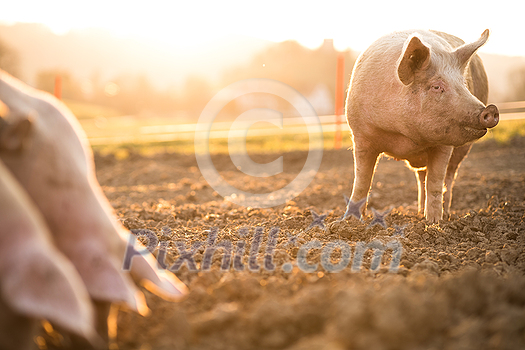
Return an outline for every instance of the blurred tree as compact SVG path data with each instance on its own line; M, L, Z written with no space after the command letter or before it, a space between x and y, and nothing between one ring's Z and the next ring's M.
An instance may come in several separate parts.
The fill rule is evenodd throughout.
M4 70L10 74L16 77L20 77L19 74L19 57L16 51L0 40L0 68Z
M200 76L192 75L187 78L185 82L182 94L183 96L182 108L187 111L193 114L198 113L195 117L197 118L200 113L212 97L213 95L212 87L206 79Z
M132 79L131 87L130 96L133 102L135 111L140 112L147 110L155 110L156 101L158 94L148 78L144 73L133 78Z
M178 91L173 85L165 90L159 93L156 99L156 108L159 112L163 113L167 113L169 114L176 110L181 110L180 106L179 95Z
M125 114L137 114L144 113L145 116L149 112L160 114L170 113L180 108L177 95L173 88L166 89L165 91L160 91L154 87L147 75L143 74L136 75L128 74L122 74L117 77L109 81L102 81L98 75L93 75L90 81L93 86L93 96L91 102L102 105L114 108Z
M125 72L110 80L94 72L89 79L77 80L66 71L56 69L40 72L37 76L37 88L53 93L56 75L61 75L63 90L62 97L66 99L82 101L113 108L123 114L162 115L172 115L178 111L192 119L196 119L216 92L206 76L191 75L186 80L180 90L174 87L161 90L153 85L148 75ZM308 99L319 114L332 114L335 91L335 76L337 57L340 53L336 51L331 40L325 40L322 46L313 50L304 47L294 41L287 41L275 44L259 53L245 66L237 66L224 73L221 86L225 86L237 81L250 78L268 78L282 82L292 87ZM289 103L278 97L272 96L257 96L253 94L232 101L224 109L223 117L228 118L245 110L255 108L271 108L291 115L296 113ZM347 84L356 56L349 50L344 52L346 65L345 79Z
M53 94L54 90L55 80L57 75L61 76L62 82L62 98L74 100L79 101L83 100L83 95L82 90L79 83L66 71L58 69L42 71L37 74L36 85L37 88L48 92Z
M246 66L233 68L225 73L222 84L227 85L240 80L250 78L267 78L277 80L291 86L308 99L313 105L314 100L319 101L319 106L314 106L318 113L325 114L329 111L334 114L333 103L335 95L336 67L338 53L333 46L333 40L325 40L322 46L313 50L304 47L294 41L287 41L275 44L259 54ZM356 56L350 50L342 52L345 56L345 85L348 84L351 72ZM281 100L280 106L284 105Z
M510 87L509 98L508 96L509 101L521 101L525 100L525 66L522 66L512 71L509 75Z

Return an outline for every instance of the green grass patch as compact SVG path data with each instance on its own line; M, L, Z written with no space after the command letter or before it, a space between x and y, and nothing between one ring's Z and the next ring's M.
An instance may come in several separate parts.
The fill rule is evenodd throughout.
M118 110L110 107L98 105L90 103L81 102L64 99L63 102L79 120L101 118L99 117L108 118L115 117L123 114L118 111Z
M139 135L136 138L137 142L131 142L116 144L97 144L93 146L94 150L103 154L114 153L120 157L124 157L131 152L146 155L165 152L191 154L195 152L194 141L191 139L159 142L155 141L151 142ZM248 134L246 148L249 153L275 153L297 151L307 151L309 147L309 134L285 134L277 131L273 136L252 136ZM135 119L129 121L118 118L108 119L106 126L102 128L96 127L94 121L81 121L89 137L112 136L120 136L133 135L141 126L152 125L152 120L147 119L142 121ZM525 120L501 120L498 126L488 132L478 143L483 144L489 142L494 142L499 145L508 145L513 139L525 137ZM226 154L230 152L227 139L209 139L210 154ZM323 143L324 149L334 149L334 132L324 132L323 137ZM343 130L342 149L351 148L352 142L350 133Z
M102 154L112 153L123 158L128 154L132 152L147 155L158 153L178 153L191 154L195 152L194 140L176 140L178 141L160 142L128 143L112 145L94 145L93 149ZM309 138L308 134L302 134L292 135L288 134L282 135L278 134L274 136L258 137L248 137L246 144L247 151L254 154L261 153L273 153L297 151L309 151ZM228 139L211 139L209 142L209 149L211 154L229 154ZM334 149L334 132L326 132L323 136L323 143L324 149ZM349 132L343 132L342 149L347 149L351 147L352 143Z
M488 132L479 142L495 141L498 145L508 145L513 139L521 137L525 137L525 119L518 119L514 120L501 120L498 125L494 128L489 130Z

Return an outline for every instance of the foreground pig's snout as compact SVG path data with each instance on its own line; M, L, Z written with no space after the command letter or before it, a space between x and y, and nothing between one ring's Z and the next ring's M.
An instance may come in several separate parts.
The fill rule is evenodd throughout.
M482 112L479 117L479 120L483 128L492 128L496 126L498 124L499 120L499 113L498 109L495 105L491 104L486 107Z

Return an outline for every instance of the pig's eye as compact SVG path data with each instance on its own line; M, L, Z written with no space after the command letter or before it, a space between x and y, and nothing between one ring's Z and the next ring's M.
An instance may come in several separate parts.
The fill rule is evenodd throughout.
M442 92L444 91L442 87L441 86L436 84L437 85L432 85L431 90L435 92Z

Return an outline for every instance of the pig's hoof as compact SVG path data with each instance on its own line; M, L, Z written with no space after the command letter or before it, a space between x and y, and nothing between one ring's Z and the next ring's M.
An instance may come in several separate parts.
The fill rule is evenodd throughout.
M442 220L441 215L428 215L427 213L426 220L429 224L435 224Z

